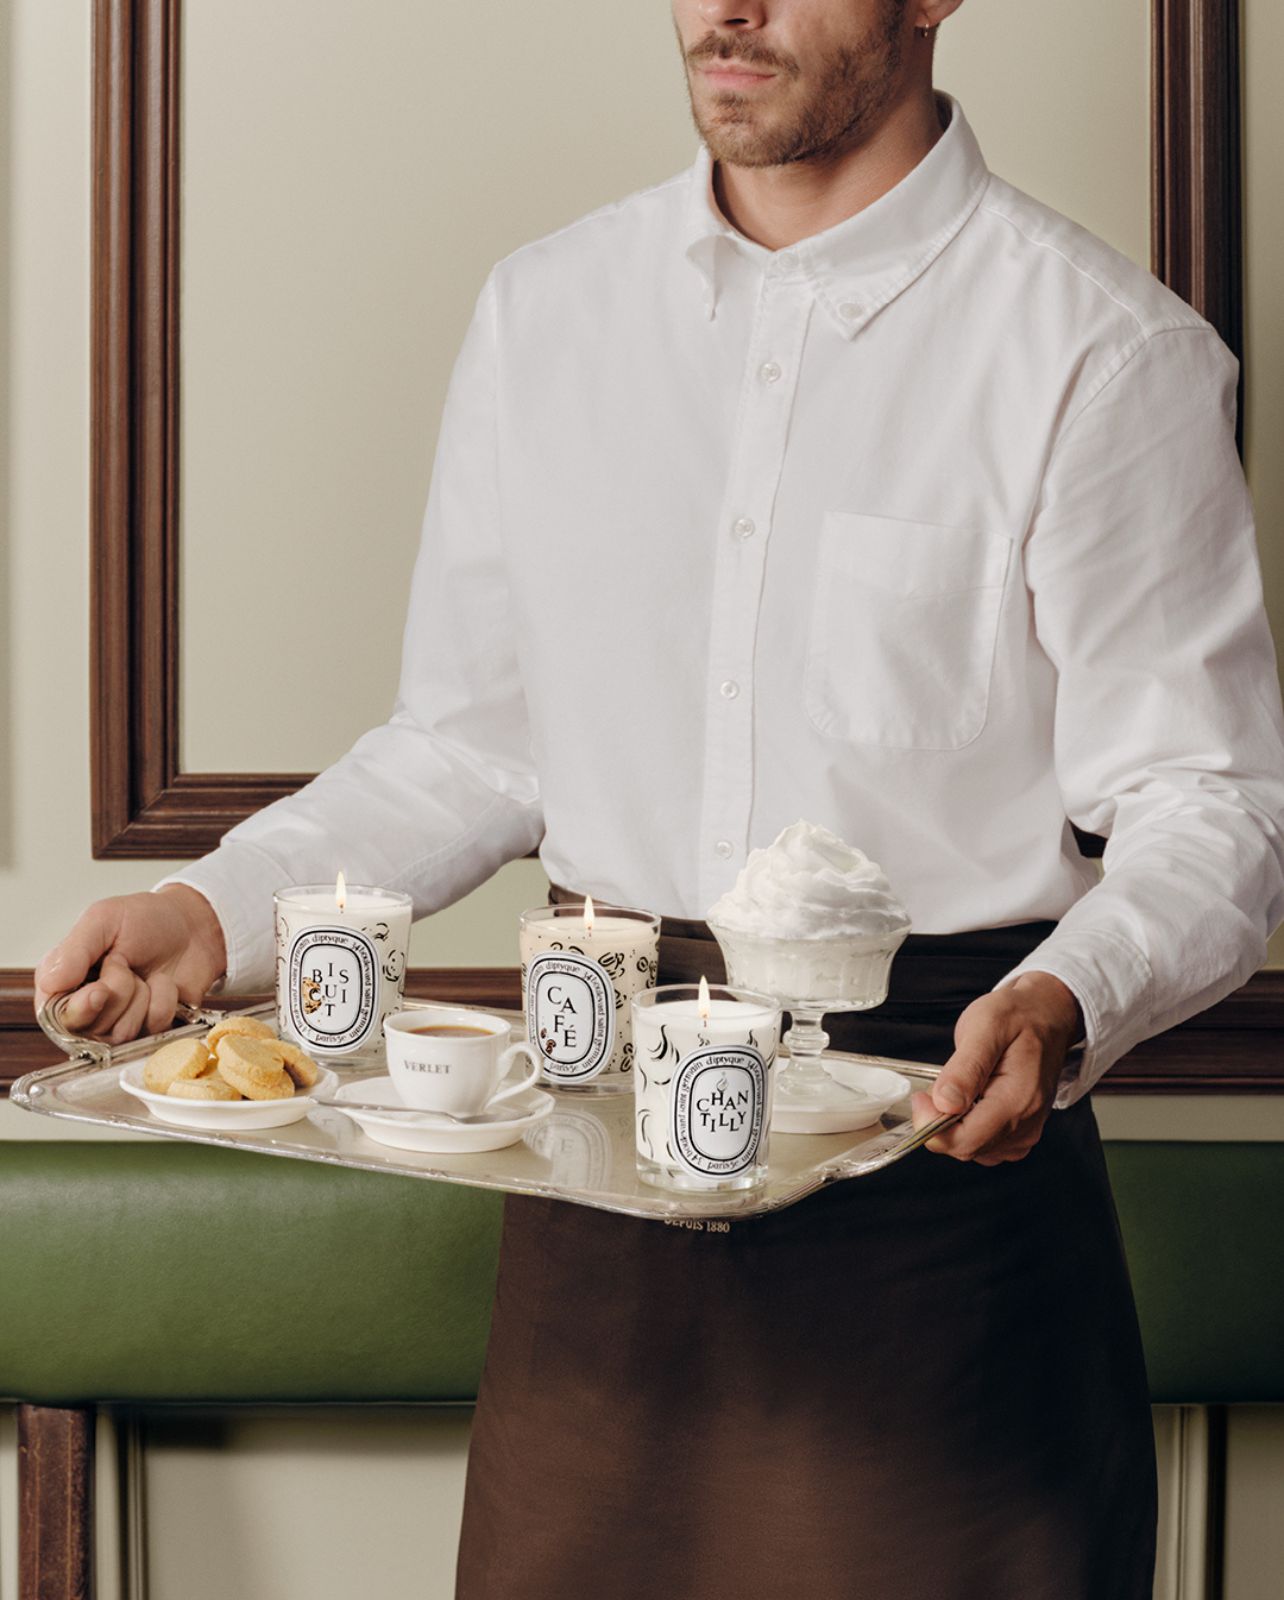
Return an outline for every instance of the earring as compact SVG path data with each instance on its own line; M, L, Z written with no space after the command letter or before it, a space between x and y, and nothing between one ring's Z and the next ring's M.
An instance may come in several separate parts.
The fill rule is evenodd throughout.
M933 24L921 26L916 26L914 30L916 35L920 38L925 39L929 37L932 33L940 25L939 22Z

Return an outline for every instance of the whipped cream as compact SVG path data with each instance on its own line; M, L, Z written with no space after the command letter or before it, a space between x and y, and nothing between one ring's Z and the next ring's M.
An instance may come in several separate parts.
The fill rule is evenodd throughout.
M824 827L801 820L785 828L769 847L752 849L732 889L718 899L705 915L708 922L731 931L775 938L821 940L833 938L878 937L905 933L911 922L879 865Z

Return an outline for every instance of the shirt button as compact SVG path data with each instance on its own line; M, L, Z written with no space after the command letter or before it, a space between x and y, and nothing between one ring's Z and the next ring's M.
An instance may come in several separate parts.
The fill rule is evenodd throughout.
M760 379L766 383L772 383L778 380L782 374L782 368L774 361L767 361L760 366L759 373Z
M734 523L734 532L742 539L749 539L755 533L755 523L750 517L741 517Z
M839 305L839 311L841 316L848 321L855 320L860 314L860 306L854 303L849 302Z
M720 692L723 697L727 699L733 699L739 694L739 686L734 680L726 680L720 686Z
M714 847L716 855L723 859L728 859L734 854L734 847L730 841L726 840L719 840Z

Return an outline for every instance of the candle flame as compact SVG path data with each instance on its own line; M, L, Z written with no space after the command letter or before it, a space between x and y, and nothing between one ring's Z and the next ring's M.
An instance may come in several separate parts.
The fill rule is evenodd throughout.
M340 870L337 875L335 889L335 896L337 908L341 911L345 909L347 889L344 873Z
M586 894L584 902L583 918L585 933L592 933L595 912L591 896Z
M698 992L698 1007L702 1024L708 1024L711 1006L710 990L706 977L702 975L699 981Z

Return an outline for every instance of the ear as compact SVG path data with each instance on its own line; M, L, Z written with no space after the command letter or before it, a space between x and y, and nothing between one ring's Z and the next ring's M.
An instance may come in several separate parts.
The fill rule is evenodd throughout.
M917 0L917 13L915 17L915 27L935 27L955 12L964 0Z

